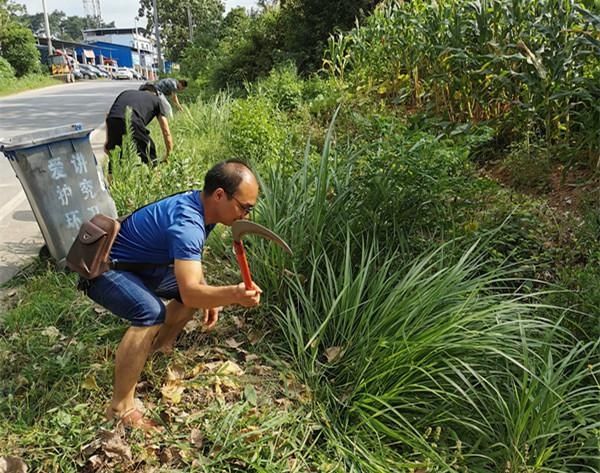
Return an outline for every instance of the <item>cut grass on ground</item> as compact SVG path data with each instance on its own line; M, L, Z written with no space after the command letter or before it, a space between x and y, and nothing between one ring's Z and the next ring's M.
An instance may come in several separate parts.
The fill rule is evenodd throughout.
M11 281L5 295L2 323L0 327L0 376L3 380L0 396L0 438L5 439L0 448L0 457L21 457L33 472L157 471L227 472L232 471L344 471L324 447L322 428L311 412L311 394L296 379L285 364L271 354L268 328L250 321L253 312L242 310L227 310L214 332L203 333L199 323L189 323L172 356L156 354L148 362L138 385L138 395L149 415L165 425L165 432L146 438L139 432L126 432L104 419L104 411L110 398L115 350L126 325L76 291L74 276L58 273L37 260L27 272Z

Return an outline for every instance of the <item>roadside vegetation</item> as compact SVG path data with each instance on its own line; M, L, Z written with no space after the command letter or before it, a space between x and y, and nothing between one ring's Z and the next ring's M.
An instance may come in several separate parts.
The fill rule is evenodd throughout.
M4 76L0 70L0 96L13 94L19 92L59 84L63 82L48 75L38 74L25 76L18 78ZM0 59L0 69L3 66L1 57Z
M5 0L0 0L0 96L36 88L57 84L56 80L43 72L43 67L40 61L40 55L35 45L35 41L32 31L18 21L17 14L21 11L22 7Z
M152 438L116 429L102 418L111 387L113 353L125 325L77 292L73 275L56 272L50 263L38 260L5 288L5 308L0 325L0 437L0 456L21 458L33 471L352 472L596 472L600 470L600 258L597 165L600 159L600 79L598 6L592 2L542 1L451 2L382 2L353 29L331 35L327 45L315 36L311 49L322 43L322 70L310 75L311 50L301 57L291 49L281 49L281 58L249 81L239 54L256 55L254 63L263 65L259 38L282 38L274 34L291 12L271 7L256 18L241 18L247 28L236 50L225 31L212 49L214 69L196 71L185 109L172 120L175 148L168 162L151 169L139 163L132 144L125 142L122 159L114 152L111 192L121 214L167 194L199 186L206 170L218 160L234 156L248 160L260 175L262 194L253 218L282 235L294 251L293 257L258 239L247 245L253 274L266 293L259 310L228 310L214 333L191 323L172 357L155 356L146 368L139 391L145 407L168 428ZM221 283L239 280L227 228L212 233L204 256L209 282ZM234 86L219 71L238 63Z

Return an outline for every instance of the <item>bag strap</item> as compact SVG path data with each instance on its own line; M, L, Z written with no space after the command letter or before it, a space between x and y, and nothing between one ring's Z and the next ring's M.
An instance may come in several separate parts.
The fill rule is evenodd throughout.
M125 262L115 261L109 263L109 268L114 270L131 271L139 271L156 269L170 266L172 263L164 263L158 264L152 263L130 262ZM148 206L166 199L189 191L190 190L177 192L156 201L148 203L125 215L118 218L117 219L121 224L134 213Z
M113 270L130 271L136 271L151 270L170 266L172 263L157 264L153 263L126 262L126 261L111 261L109 264L109 268Z

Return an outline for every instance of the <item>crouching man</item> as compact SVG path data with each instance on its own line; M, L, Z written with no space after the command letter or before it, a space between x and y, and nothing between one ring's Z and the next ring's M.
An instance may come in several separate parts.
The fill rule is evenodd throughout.
M90 298L116 315L129 321L132 325L125 333L116 352L113 396L106 416L119 420L126 425L147 430L157 428L156 424L136 409L134 402L135 388L149 354L153 351L170 352L179 333L199 308L203 310L203 322L206 329L214 328L222 306L237 304L246 307L257 306L260 301L261 289L255 285L252 290L246 290L243 284L228 286L206 285L202 264L203 247L210 232L218 222L229 226L236 220L246 218L256 204L259 190L256 178L248 166L237 159L218 163L206 173L203 189L178 194L153 203L134 212L124 221L111 252L111 259L117 262L117 267L88 282L84 290ZM127 268L127 263L148 263L150 267L138 269L132 264ZM170 300L165 306L161 299Z

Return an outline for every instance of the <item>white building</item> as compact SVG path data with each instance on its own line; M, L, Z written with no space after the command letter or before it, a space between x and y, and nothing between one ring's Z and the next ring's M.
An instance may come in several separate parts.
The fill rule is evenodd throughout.
M131 67L133 67L147 77L152 74L148 74L149 71L156 71L157 57L156 49L154 45L154 40L147 36L145 29L137 28L105 28L89 29L83 31L84 41L90 43L96 43L111 44L130 47L132 51L131 57L132 61Z

